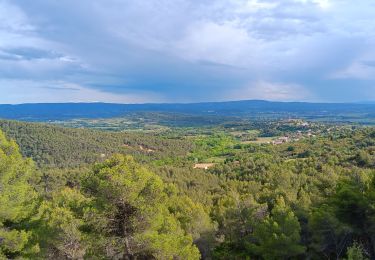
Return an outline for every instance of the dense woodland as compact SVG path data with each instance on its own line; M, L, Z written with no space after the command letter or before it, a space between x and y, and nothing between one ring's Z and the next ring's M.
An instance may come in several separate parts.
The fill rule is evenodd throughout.
M111 132L64 128L48 125L1 120L0 152L0 258L18 259L234 259L375 259L375 129L371 127L339 127L331 131L322 130L320 135L278 145L241 142L238 138L228 133L225 129L243 130L243 126L231 126L212 129L181 129L161 133ZM270 130L282 133L300 130L261 123L257 129L259 135L271 135ZM194 162L215 161L215 166L207 170L193 169Z

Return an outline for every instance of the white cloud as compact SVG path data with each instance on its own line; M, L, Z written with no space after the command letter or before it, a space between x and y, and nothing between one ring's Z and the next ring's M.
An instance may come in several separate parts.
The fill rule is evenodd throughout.
M313 100L313 96L307 89L302 86L295 84L279 83L263 81L259 81L249 84L248 86L241 89L231 91L227 94L229 99L256 99L276 101L309 101Z
M0 103L14 103L14 99L18 101L17 103L34 103L45 102L47 101L51 103L66 102L101 102L124 103L143 103L153 101L161 102L164 99L159 95L149 92L134 94L116 94L100 91L73 83L57 81L42 81L20 80L0 80L0 93L7 93L7 95L0 95Z
M35 35L35 26L32 25L29 19L25 13L17 6L8 1L4 0L0 0L0 48L14 48L22 46L40 46L45 44L44 41Z
M269 91L252 90L247 94L268 98L263 94L268 92L271 97L287 98L285 93L294 94L293 87L300 86L319 96L324 96L333 81L339 78L372 79L373 70L360 62L369 50L375 50L375 23L373 17L375 6L372 0L357 1L341 0L216 0L209 1L181 0L140 1L136 0L80 0L48 1L0 0L0 75L4 80L10 78L38 81L58 80L66 82L74 82L86 88L107 90L119 93L143 93L147 91L158 91L171 99L180 92L185 100L197 98L198 93L208 99L224 96L228 86L240 93L245 82L257 82ZM8 50L20 48L38 49L55 55L32 59ZM220 70L202 64L216 64L225 65ZM276 82L289 82L292 84L266 83L268 78ZM280 91L284 87L286 92ZM276 85L271 87L266 84Z
M310 4L314 4L321 8L325 10L330 8L332 5L332 0L293 0L298 3Z
M312 2L316 3L316 4L320 7L323 9L327 9L331 7L331 1L329 0L316 0Z
M5 0L1 0L0 3L0 30L4 30L14 32L29 32L34 30L34 28L29 22L27 16L23 13L21 9L15 5L11 4L11 2Z
M232 0L232 3L234 7L234 12L241 13L252 13L264 10L268 10L276 8L280 4L276 2L270 2L255 0L248 0L242 1Z
M356 61L351 64L346 68L345 69L334 72L330 77L334 79L350 79L369 80L375 80L375 66L370 66L368 65L364 62L360 62Z
M192 24L183 38L176 42L175 46L175 54L187 59L194 61L204 60L219 63L238 66L243 66L248 64L252 60L253 56L260 47L260 42L250 37L245 29L236 27L236 25L229 23L219 24L211 22L201 21Z

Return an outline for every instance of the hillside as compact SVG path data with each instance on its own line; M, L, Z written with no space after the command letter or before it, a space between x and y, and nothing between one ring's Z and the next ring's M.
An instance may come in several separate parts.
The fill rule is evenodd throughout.
M151 134L135 133L118 133L97 131L86 129L75 129L59 127L51 125L12 121L0 120L0 128L8 137L16 140L19 145L23 155L34 159L40 166L65 167L73 167L85 164L89 164L109 158L113 153L124 153L131 154L144 161L148 161L152 158L157 159L167 158L173 156L177 157L186 155L193 148L192 144L181 139L157 136Z
M1 179L7 193L0 193L1 204L14 209L14 214L0 218L0 223L6 227L7 244L0 247L0 253L9 257L20 256L27 258L96 257L113 258L118 254L128 254L132 257L154 257L158 259L174 259L170 256L180 256L184 259L243 259L245 255L257 259L280 259L301 258L320 259L324 257L342 259L353 252L360 256L373 257L375 253L372 248L374 233L370 227L375 226L374 198L375 186L375 133L372 127L327 126L309 123L307 130L303 121L280 121L256 124L242 124L209 128L183 128L156 133L99 131L87 129L73 129L43 124L2 120L0 126L8 138L14 138L19 145L22 154L35 160L37 168L28 160L22 159L15 143L6 141L0 134ZM241 140L249 135L269 132L269 127L275 127L275 132L291 136L295 133L298 139L280 143ZM8 195L17 191L18 200L10 200ZM211 165L207 170L201 169L195 165ZM26 214L17 218L17 209ZM18 176L18 182L14 184L12 176ZM124 233L124 224L132 226ZM21 240L22 234L29 234ZM28 200L25 192L30 194Z

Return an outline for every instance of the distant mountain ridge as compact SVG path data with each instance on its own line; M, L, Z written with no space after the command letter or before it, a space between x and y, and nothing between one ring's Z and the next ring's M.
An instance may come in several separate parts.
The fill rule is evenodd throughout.
M259 100L246 100L242 101L213 102L197 103L160 103L138 104L91 103L44 103L9 105L0 105L0 118L31 121L66 120L78 118L106 118L126 116L132 113L141 112L158 112L179 113L199 115L241 116L252 117L273 116L277 117L298 116L306 117L315 116L332 116L353 113L362 115L371 118L375 118L375 104L339 103L316 103L294 102L275 102Z

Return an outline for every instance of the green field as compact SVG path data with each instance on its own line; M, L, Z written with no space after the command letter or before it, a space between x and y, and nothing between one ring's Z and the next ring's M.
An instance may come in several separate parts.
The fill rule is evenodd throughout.
M263 144L270 143L274 140L278 138L276 137L257 137L256 140L250 141L243 141L240 143L245 144Z

